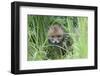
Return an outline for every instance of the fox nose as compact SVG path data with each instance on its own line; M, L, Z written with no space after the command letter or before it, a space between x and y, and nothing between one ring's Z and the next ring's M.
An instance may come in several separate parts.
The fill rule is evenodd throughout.
M55 40L54 38L53 43L59 43L59 42L56 38Z

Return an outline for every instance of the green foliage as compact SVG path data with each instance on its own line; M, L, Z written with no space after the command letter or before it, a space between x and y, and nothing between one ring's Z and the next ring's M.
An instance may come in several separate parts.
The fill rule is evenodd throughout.
M88 23L88 18L86 17L82 17L66 16L67 17L63 16L47 16L33 15L29 15L27 16L28 22L28 29L27 33L28 37L27 43L28 48L27 52L28 52L27 56L27 60L29 61L36 60L49 60L48 56L47 58L47 53L49 52L51 59L70 59L83 58L87 58L88 50L88 45L87 41L88 40L87 36L88 37L87 31L88 33L87 26L88 28L87 21ZM58 48L52 48L50 47L53 46L48 43L48 39L47 34L48 28L52 25L56 23L61 24L67 34L68 31L69 33L72 38L74 42L72 46L73 46L73 54L70 52L66 53L64 57L61 52L57 52L54 50L57 50L59 48L63 48L58 46L57 45ZM66 50L65 48L64 50Z

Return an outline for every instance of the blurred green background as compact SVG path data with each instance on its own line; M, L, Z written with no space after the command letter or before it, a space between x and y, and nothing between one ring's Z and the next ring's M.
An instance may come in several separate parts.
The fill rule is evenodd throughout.
M46 60L63 59L74 59L87 58L88 54L88 17L80 16L51 16L35 15L29 15L27 16L28 22L27 21L28 28L26 29L28 29L27 33L28 37L27 44L28 42L27 47L28 47L27 52L27 59L28 61L37 60ZM72 46L73 46L73 55L69 53L70 54L66 54L66 56L59 56L56 51L51 49L49 45L51 45L48 42L48 38L47 36L48 28L52 25L56 23L63 25L61 26L66 30L64 31L68 31L74 42ZM55 55L53 57L52 54L50 59L49 57L48 59L47 54L49 51L53 51L50 53Z

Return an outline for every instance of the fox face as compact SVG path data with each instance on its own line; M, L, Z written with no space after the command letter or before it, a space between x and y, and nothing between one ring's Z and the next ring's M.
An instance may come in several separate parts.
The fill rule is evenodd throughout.
M50 43L55 44L60 44L63 40L64 36L64 32L62 28L61 27L57 25L54 25L50 27L48 31L48 39Z

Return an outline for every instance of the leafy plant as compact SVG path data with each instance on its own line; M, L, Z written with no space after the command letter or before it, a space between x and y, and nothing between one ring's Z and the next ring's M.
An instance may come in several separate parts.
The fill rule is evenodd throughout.
M87 31L88 27L88 18L86 17L69 16L49 16L33 15L29 15L27 16L28 22L28 29L27 33L28 37L27 44L28 42L27 47L28 45L27 54L28 52L27 56L27 60L29 61L36 60L41 60L58 59L69 59L82 58L86 58L88 54L88 45L87 40L88 40L87 36L88 38L88 32L87 34L88 30ZM66 33L68 32L73 40L74 42L72 46L73 46L73 54L72 54L69 52L64 55L62 55L62 52L58 52L55 50L59 50L57 49L60 48L61 48L65 50L68 50L63 48L59 46L56 47L59 47L58 48L54 48L50 48L54 45L50 45L48 42L47 32L49 27L54 24L57 23L61 24L64 29ZM48 55L48 51L50 55L50 58L48 58L47 53Z

